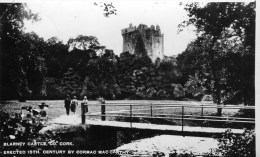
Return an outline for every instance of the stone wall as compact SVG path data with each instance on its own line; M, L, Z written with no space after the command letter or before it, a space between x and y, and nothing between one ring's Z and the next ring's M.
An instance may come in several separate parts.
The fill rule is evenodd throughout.
M151 28L146 25L140 24L137 28L132 26L130 23L129 27L121 30L123 38L123 52L127 51L132 54L140 55L141 54L145 54L149 56L153 62L155 62L157 58L163 59L164 57L164 36L161 32L160 27L157 25L155 28L152 24Z

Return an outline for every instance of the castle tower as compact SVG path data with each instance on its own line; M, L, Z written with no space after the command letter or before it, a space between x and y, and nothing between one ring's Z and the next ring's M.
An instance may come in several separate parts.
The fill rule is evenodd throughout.
M121 30L121 33L123 37L123 52L124 52L128 51L129 53L137 55L141 55L145 54L150 57L153 63L155 63L156 59L158 58L162 60L164 57L164 34L162 34L159 26L158 25L149 27L147 25L141 24L137 27L138 28L132 26L130 23L129 27Z

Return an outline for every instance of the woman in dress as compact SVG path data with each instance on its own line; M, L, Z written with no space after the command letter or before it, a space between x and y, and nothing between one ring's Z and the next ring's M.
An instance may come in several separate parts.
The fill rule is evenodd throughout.
M81 103L88 104L88 101L87 96L84 96L83 102Z
M85 108L85 112L88 112L88 104L87 106L88 102L87 96L84 96L84 98L82 102L84 104Z
M72 111L75 115L76 111L76 107L78 106L78 102L76 98L76 96L74 96L71 102L71 113Z

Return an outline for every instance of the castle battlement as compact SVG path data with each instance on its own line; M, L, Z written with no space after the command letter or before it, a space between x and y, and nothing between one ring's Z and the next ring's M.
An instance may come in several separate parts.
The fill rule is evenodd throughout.
M153 25L152 24L149 28L147 25L141 24L137 27L132 25L133 24L129 24L129 27L127 28L121 29L121 33L122 35L125 34L133 32L137 30L141 31L146 30L153 30L157 32L158 32L159 35L161 35L161 33L160 26L158 25L156 25L156 27Z

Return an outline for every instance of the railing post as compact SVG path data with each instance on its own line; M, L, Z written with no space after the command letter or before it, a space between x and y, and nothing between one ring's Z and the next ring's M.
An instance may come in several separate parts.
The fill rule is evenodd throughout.
M184 106L182 106L182 133L183 135L184 125Z
M85 124L85 120L86 116L85 118L85 111L86 113L84 103L81 103L81 114L82 124Z
M132 129L132 105L130 105L130 126Z
M205 116L204 115L204 110L203 112L204 107L203 109L203 105L202 103L201 113L201 117ZM201 127L204 126L203 123L203 122L202 120Z
M152 110L153 112L152 107L152 103L150 106L151 118L153 115Z
M101 113L102 117L101 115L101 120L104 121L106 120L105 111L105 105L103 103L101 106Z
M203 105L202 103L202 105L201 114L202 118L204 115L203 108L204 110Z

